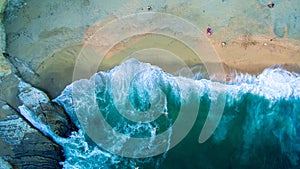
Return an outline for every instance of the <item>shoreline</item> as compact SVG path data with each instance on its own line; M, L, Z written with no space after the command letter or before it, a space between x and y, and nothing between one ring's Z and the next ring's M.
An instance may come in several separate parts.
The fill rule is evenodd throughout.
M257 1L161 1L154 2L142 1L117 1L113 2L86 0L80 2L66 1L44 1L34 0L30 1L18 0L14 1L0 0L0 67L0 108L0 121L2 125L0 141L1 152L0 160L7 168L47 166L55 168L73 165L67 159L68 155L63 153L63 148L37 130L26 118L22 117L18 106L23 105L35 110L33 113L54 132L64 138L68 137L72 131L78 131L63 108L51 100L59 95L74 79L73 74L75 65L85 39L84 35L88 35L89 31L98 31L98 23L103 26L111 21L128 15L149 12L160 12L175 15L187 21L205 33L208 27L212 28L212 35L208 37L204 34L205 42L200 44L201 53L198 57L189 46L168 37L153 36L150 39L146 33L137 38L131 37L124 42L119 42L105 53L108 59L95 69L106 71L119 65L131 56L160 67L165 71L176 76L181 76L192 78L190 71L175 71L187 66L192 69L193 74L200 71L198 79L206 78L212 81L223 83L217 72L215 77L209 78L205 65L200 61L200 55L215 56L214 52L206 53L206 49L215 51L219 56L220 62L212 57L207 57L206 63L210 69L222 65L226 75L226 85L236 81L244 83L243 74L258 75L265 69L271 67L279 67L298 74L292 77L298 79L300 75L300 42L299 1L277 2L274 9L270 9L266 6L267 2ZM265 110L264 102L247 96L238 101L247 107L245 112L254 107L254 114L249 111L249 119L234 118L229 114L220 126L228 130L234 126L228 141L222 143L220 148L215 144L202 147L204 160L220 161L221 166L232 167L240 166L231 158L223 158L225 154L230 154L233 150L237 153L238 161L241 155L247 154L249 148L258 148L250 144L245 144L242 148L243 142L236 141L243 138L251 141L250 134L255 139L256 134L246 129L255 129L265 127L271 124L267 121L256 126L252 122L263 122L259 110ZM276 123L274 131L280 131L279 139L284 137L288 133L287 141L291 143L287 145L287 149L280 144L282 150L291 150L291 145L297 141L290 132L294 121L286 123L287 115L289 120L297 116L292 115L295 105L284 104L280 101L271 112L261 112L268 117L273 117ZM289 90L298 84L293 81L276 85L289 78L287 73L282 72L275 78L263 76L264 80L275 90L269 90L270 94L276 94L282 91L295 94ZM258 142L266 140L268 145L265 150L271 150L270 153L274 153L274 144L269 144L268 134L270 130L260 131L255 133L263 136ZM97 58L90 54L84 59L90 60L94 63L82 66L84 71L96 65ZM190 160L184 160L174 165L174 159L170 155L169 161L172 167L189 164L193 165ZM228 109L229 113L247 115L233 102L234 106ZM280 164L286 160L285 156L279 155L279 162L275 164L273 156L269 159L272 165ZM181 26L178 22L170 22L166 29L177 28ZM295 156L294 151L282 151L289 157ZM281 121L276 120L279 110L283 110ZM116 26L104 34L113 36ZM245 129L245 135L236 135L241 129ZM217 149L224 153L212 153L207 156L207 152L212 152ZM268 164L265 158L255 164ZM191 154L194 158L195 147L191 145ZM87 86L82 86L83 95ZM165 29L160 24L157 29ZM201 117L205 118L206 114L200 113ZM224 130L218 133L223 137ZM78 158L78 154L74 154L74 159ZM254 161L259 154L255 153ZM85 150L81 156L87 155ZM143 29L148 24L142 24ZM234 119L234 125L229 124ZM267 152L263 150L262 157ZM123 74L126 78L126 69ZM116 36L119 41L121 36ZM147 23L153 22L147 19ZM240 89L246 89L242 85ZM205 106L207 102L201 102ZM84 145L90 144L84 141ZM249 76L245 75L246 81ZM202 110L207 109L200 106ZM260 153L262 149L258 147Z
M225 73L229 74L235 71L239 73L248 73L254 75L261 73L264 69L277 64L282 64L284 68L300 73L300 57L296 57L300 54L300 38L293 32L297 32L298 27L289 27L288 24L297 24L298 22L286 19L285 17L298 15L293 13L294 6L285 3L277 6L273 9L266 8L266 4L259 2L247 2L247 6L242 3L235 4L232 2L222 1L200 2L202 1L185 2L181 4L177 2L172 3L158 2L154 4L148 4L148 2L134 3L94 3L97 1L90 1L87 3L73 3L62 1L35 1L16 11L13 15L20 16L3 21L6 29L7 41L6 52L21 61L27 64L28 68L40 76L35 78L26 78L36 86L42 89L54 91L59 85L59 89L63 88L72 81L74 65L78 54L84 40L88 37L89 33L93 33L100 27L115 19L120 18L129 14L147 12L145 7L149 5L153 5L153 12L161 12L177 16L189 22L204 33L208 27L212 27L212 35L207 37L220 57L220 63L224 65ZM165 50L175 53L182 62L180 63L176 57L167 58L164 63L158 59L150 59L165 68L169 73L177 70L185 63L190 67L197 65L201 62L198 57L192 56L191 52L179 44L176 45L182 48L172 47L176 49L167 48L167 43L157 45L149 42L156 42L152 39L139 46L138 49L155 48L165 46ZM118 65L123 61L122 57L104 61L98 70L106 70ZM281 19L285 19L286 23L277 22L276 18ZM227 43L226 47L221 47L222 40ZM290 10L285 13L281 11L290 7ZM292 37L299 40L283 39L288 37ZM97 12L99 9L107 11L102 13ZM122 50L122 44L117 48L117 50ZM66 21L64 16L71 17ZM22 16L27 16L26 21ZM284 38L273 38L277 36ZM56 6L56 8L51 8L51 6ZM69 8L71 4L73 8ZM164 41L168 42L168 38Z
M224 66L225 73L228 74L232 73L232 71L236 71L240 73L247 73L253 75L257 75L261 73L264 69L277 65L292 72L300 73L300 41L292 39L276 38L274 36L254 35L243 35L233 40L229 41L214 40L219 38L213 35L208 38L218 56L220 60L220 64ZM107 58L103 59L104 66L98 70L108 70L120 64L118 64L122 59L115 57L116 58L111 57L114 55L119 57L123 57L118 53L128 46L135 45L133 44L139 42L143 43L141 37L128 41L125 45L121 43L114 46L115 49L110 50L107 54ZM199 58L195 58L191 53L184 55L183 52L178 54L188 67L192 67L196 65L202 64ZM161 57L162 61L171 62L173 61L168 58L165 59ZM208 60L208 64L216 64L218 63L210 62ZM226 46L222 46L222 42L226 42ZM130 52L123 52L127 54ZM162 45L161 48L165 48Z
M260 74L265 69L276 65L292 72L300 73L300 57L296 57L300 54L300 42L296 40L282 39L275 39L271 41L269 37L263 36L249 36L247 37L243 36L233 41L227 43L225 47L222 48L221 41L214 40L213 35L209 38L220 58L221 63L207 63L210 64L222 64L223 66L227 81L233 80L235 76L241 73L245 74L256 75ZM71 47L57 53L48 59L46 62L39 66L41 68L36 71L43 77L38 80L34 80L33 83L36 87L40 88L48 92L52 98L58 96L65 86L71 83L72 81L74 65L76 61L76 57L70 55L70 54L75 55L79 52L79 46L75 46L74 48ZM128 51L123 52L124 56L123 56L119 50L123 50L128 45L134 45L129 40L127 45L122 44L114 46L114 49L110 50L108 54L108 59L104 59L98 71L106 71L120 64L125 59L123 58L127 53L128 56ZM182 66L182 63L178 62L172 62L172 59L166 57L165 61L166 65L162 60L156 59L156 65L160 66L165 71L169 73L174 73L173 69ZM181 58L190 68L196 65L201 65L201 62L195 63L192 58L187 55L181 55ZM137 42L142 42L143 38L138 37L138 40L133 38L132 42L138 44ZM202 65L202 69L196 69L196 71L206 71ZM143 58L146 63L147 59Z

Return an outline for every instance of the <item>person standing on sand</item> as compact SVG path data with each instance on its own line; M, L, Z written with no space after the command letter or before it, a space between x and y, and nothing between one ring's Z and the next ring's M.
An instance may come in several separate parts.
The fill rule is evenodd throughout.
M208 27L206 32L209 37L212 33L212 29L209 27Z
M273 2L269 2L267 6L270 8L274 8L275 4Z

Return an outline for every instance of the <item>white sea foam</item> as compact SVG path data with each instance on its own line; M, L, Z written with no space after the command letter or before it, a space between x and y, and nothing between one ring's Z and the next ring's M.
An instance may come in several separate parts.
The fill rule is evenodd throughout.
M247 114L230 114L230 112L224 112L224 117L215 133L213 137L216 142L221 142L225 140L230 133L230 127L234 126L236 116L245 116L245 122L242 127L244 128L243 138L244 140L242 157L248 158L255 149L255 144L266 144L266 137L273 137L278 140L282 151L290 160L293 165L297 165L298 158L297 153L300 153L299 136L300 126L297 122L299 120L299 106L287 102L293 99L300 99L300 85L299 75L279 68L269 68L258 76L242 75L237 76L234 82L227 84L215 82L206 79L198 80L189 79L182 77L174 77L170 75L163 76L165 81L169 81L173 86L176 81L181 91L186 94L181 94L182 103L188 105L190 96L187 93L196 94L199 98L207 94L210 101L217 100L222 95L226 94L226 106L229 107L239 103L246 94L250 94L261 98L261 100L248 100L249 104L254 104L255 106L248 105L247 110ZM62 94L53 100L64 107L74 123L80 128L79 132L73 132L69 138L65 139L61 139L51 131L48 127L41 124L24 106L20 107L21 113L32 123L46 135L51 137L64 147L66 161L60 163L66 168L77 168L83 166L87 166L87 168L99 167L108 168L113 165L123 165L134 168L140 165L139 160L128 160L105 151L91 145L85 138L85 132L82 127L82 125L88 126L88 120L81 120L80 124L75 111L80 109L85 110L85 115L92 115L97 112L98 108L94 98L95 92L104 92L109 89L110 85L107 85L110 80L123 65L121 65L108 72L96 73L90 80L86 79L77 81L66 87ZM153 131L157 130L157 126L149 125L147 126L143 125L119 124L115 127L127 132L136 132L142 129L149 129L153 135ZM138 67L137 70L147 68L149 72L158 69L148 64L138 63L136 61L126 62L127 67L133 67L135 63ZM280 100L285 100L292 108L285 115L280 108ZM126 143L127 139L113 143L115 149L120 149ZM150 162L159 164L159 160L150 158L142 162ZM147 79L147 84L151 86L149 81L149 77L143 77ZM74 100L74 95L81 96ZM279 123L281 127L273 126ZM140 150L135 153L143 153ZM269 102L264 103L263 99ZM122 76L126 78L128 74ZM120 88L120 93L124 88ZM211 117L216 116L212 113ZM165 158L166 154L162 156Z
M299 74L290 72L286 70L279 68L266 68L261 74L257 76L246 74L241 74L235 77L234 82L231 82L231 85L227 85L228 93L234 95L246 93L251 93L256 95L263 96L270 100L274 100L282 98L284 99L288 99L291 97L300 97L300 79Z
M230 130L229 123L233 125L234 121L233 119L239 116L245 116L245 121L243 125L244 134L243 135L244 144L242 148L243 152L241 157L242 163L248 163L250 157L252 157L260 151L256 151L256 147L269 143L270 145L278 141L281 151L289 160L292 166L299 166L300 138L300 125L298 124L300 112L299 113L300 95L300 79L299 74L290 72L280 68L267 68L259 76L254 76L247 74L238 75L230 85L227 85L227 105L228 107L236 105L247 94L251 94L251 97L247 98L247 104L246 115L242 114L225 114L218 129L214 134L214 139L218 142L224 140L225 136Z

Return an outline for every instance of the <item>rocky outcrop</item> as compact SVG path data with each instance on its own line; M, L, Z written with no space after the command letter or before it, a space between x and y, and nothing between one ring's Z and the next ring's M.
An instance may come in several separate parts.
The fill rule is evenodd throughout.
M62 137L66 137L76 128L72 124L62 108L51 102L47 95L42 91L33 87L29 84L25 82L15 74L11 74L4 77L0 87L0 112L0 156L3 162L0 161L0 166L5 165L9 163L14 168L60 168L59 162L63 161L62 148L28 124L26 120L24 120L16 110L21 105L25 105L39 117L41 121L50 126L55 133Z
M12 68L13 68L12 72L15 72L26 81L31 81L35 78L37 78L40 76L35 72L33 71L27 63L20 59L16 57L12 56L11 56L7 53L3 53L2 55L12 64Z
M33 127L21 116L17 110L18 106L23 105L27 106L34 113L57 134L62 137L66 137L76 128L72 124L62 108L51 102L47 95L43 92L33 87L29 84L24 82L20 77L24 76L27 80L37 75L35 74L31 75L31 70L28 65L14 57L11 57L5 53L5 49L6 45L5 40L5 34L4 27L2 23L3 13L7 0L0 0L0 84L0 150L0 168L8 169L9 168L60 168L59 162L64 161L62 154L62 147L58 145L46 137Z
M2 100L9 104L9 105L15 109L17 109L18 105L20 105L19 99L17 98L18 92L18 85L20 81L20 79L15 75L11 74L3 78L3 81L1 82L0 91L0 100Z
M26 120L23 119L14 107L22 104L28 107L32 111L33 111L38 118L46 124L50 126L55 133L62 137L66 137L76 128L72 124L62 108L51 102L45 93L33 87L29 84L24 82L16 76L9 76L9 81L15 84L10 86L10 90L4 90L2 85L1 96L4 97L12 94L12 98L5 100L8 102L0 101L0 145L1 149L0 154L3 160L8 162L15 168L60 168L59 162L63 161L62 148L28 124ZM14 93L4 94L6 93L3 91L17 91ZM7 80L3 81L5 86L9 86ZM13 107L10 106L10 103L14 103Z
M58 162L63 160L60 151L61 147L55 144L48 139L39 132L33 128L23 119L20 116L17 112L4 102L1 101L0 104L1 109L0 110L0 146L1 148L0 155L3 159L11 164L15 168L44 168L46 165L49 168L59 168Z
M3 77L4 77L12 73L12 69L11 65L8 60L4 57L2 53L6 52L5 51L6 45L6 41L5 43L6 36L4 27L3 22L3 14L5 7L7 3L7 0L0 0L0 84L2 81Z
M12 167L8 162L3 159L2 158L1 156L0 159L0 168L3 169L12 169Z
M51 102L47 95L42 91L33 87L29 84L21 81L18 86L19 92L18 97L20 101L20 103L24 105L28 108L45 124L49 125L52 130L53 131L58 135L62 137L66 137L70 135L71 133L69 132L76 130L75 126L72 124L69 118L64 111L65 110L55 103Z

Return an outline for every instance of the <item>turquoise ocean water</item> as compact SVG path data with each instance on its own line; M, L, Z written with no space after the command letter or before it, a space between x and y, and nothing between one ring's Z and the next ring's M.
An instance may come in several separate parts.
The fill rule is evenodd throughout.
M69 85L54 101L63 106L79 129L67 138L61 138L54 134L48 127L43 124L25 107L20 107L21 112L30 122L63 147L65 160L60 163L65 168L159 168L163 169L204 168L228 169L233 168L300 168L300 162L300 78L298 74L274 67L265 69L260 75L254 76L243 74L236 77L235 81L226 84L203 79L190 79L182 77L175 77L154 66L131 59L108 71L96 73L90 79L78 80ZM161 150L157 143L150 141L146 143L150 150L140 149L138 145L125 149L129 140L117 140L109 139L110 135L102 135L106 131L111 129L128 137L141 138L153 138L167 131L168 135L162 140L161 144L167 143L162 153L153 157L139 158L122 157L127 153L122 151L129 150L138 155ZM203 143L198 142L199 135L207 118L215 115L213 111L209 113L212 108L212 102L223 98L225 99L224 111L220 122L210 138ZM172 148L171 145L174 138L175 132L184 132L189 123L193 123L191 129L183 139ZM187 118L179 127L175 122L182 113L189 114L193 113L196 104L197 110L195 120ZM129 119L135 116L139 116L141 112L144 118L152 120L136 121ZM108 147L96 146L99 140L109 140ZM105 128L104 121L113 128ZM173 129L176 124L179 130ZM100 113L104 119L98 118ZM120 96L126 96L124 101ZM111 153L108 149L118 153ZM156 112L161 112L154 117ZM122 73L127 70L126 75Z
M300 168L300 75L277 68L267 68L259 76L252 76L245 74L238 75L234 82L224 84L201 78L201 71L192 79L170 75L158 68L145 63L130 60L111 70L97 73L89 80L79 80L69 85L54 101L63 106L79 129L67 138L60 138L47 126L43 124L25 107L20 107L21 113L36 127L63 147L65 159L61 164L63 168L133 168L189 169L272 168ZM135 13L141 12L149 5L153 6L154 11L163 12L174 14L190 22L205 31L208 26L212 27L215 32L224 32L218 40L229 41L244 34L257 35L271 35L280 38L300 39L300 24L299 0L274 0L275 9L266 8L267 0L257 0L183 1L160 0L149 4L149 1L116 1L112 2L95 0L83 1L79 0L67 1L9 0L5 17L7 37L7 50L11 55L26 58L31 54L34 59L48 51L50 53L65 45L74 44L73 33L81 41L86 27L104 19L110 15L120 17ZM166 130L167 136L161 142L165 151L153 157L143 158L131 158L120 155L122 148L127 147L126 140L108 140L106 149L96 144L104 138L99 127L103 124L104 120L117 132L129 137L138 138L150 138L163 134ZM225 101L224 111L220 122L210 138L203 143L199 143L199 137L207 117L214 117L214 112L208 113L215 106L223 106L222 101L218 104L218 99ZM130 150L138 155L156 151L159 146L150 139L148 143L149 149L140 149L131 145ZM186 132L184 129L191 127L186 136L173 147L171 147L175 134L179 131ZM181 114L188 114L197 115L186 119L176 132L173 128ZM151 119L150 121L136 122L129 119L137 116ZM61 30L58 39L55 31L52 35L46 32L52 30ZM74 29L72 36L61 28ZM119 155L107 151L108 148L120 153ZM99 120L99 114L106 118ZM123 70L128 70L126 74L122 74ZM36 48L31 45L37 43ZM44 31L46 36L42 36Z

